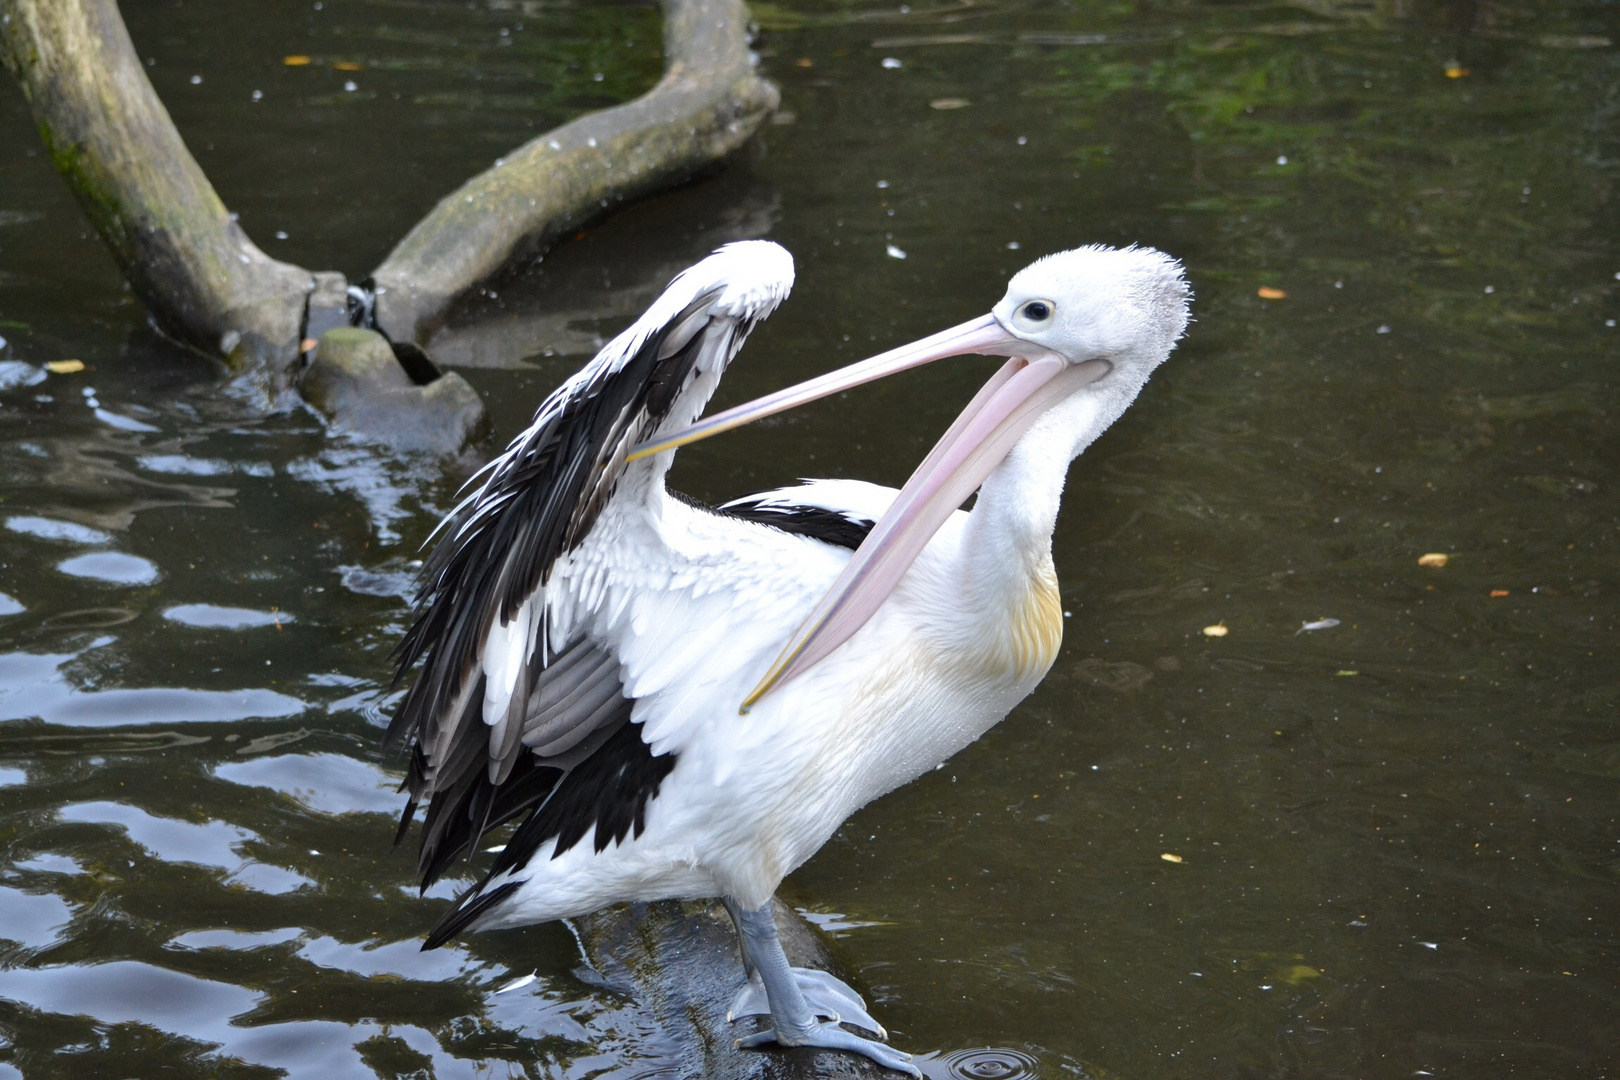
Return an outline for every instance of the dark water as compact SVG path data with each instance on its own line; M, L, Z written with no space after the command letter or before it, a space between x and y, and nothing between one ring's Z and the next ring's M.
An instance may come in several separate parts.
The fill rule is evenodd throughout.
M768 234L798 257L797 295L752 341L721 393L729 403L982 312L1030 257L1081 242L1152 243L1185 259L1198 294L1193 332L1132 412L1074 467L1055 544L1069 633L1052 676L1008 721L943 769L860 813L784 890L830 920L899 1046L943 1053L986 1044L1030 1055L1043 1077L1610 1077L1620 1061L1620 598L1619 246L1620 9L1600 2L914 3L914 11L865 3L758 5L763 59L785 106L752 153L716 178L622 211L470 307L436 348L486 395L503 441L555 383L635 314L673 271L727 238ZM407 852L389 848L399 760L379 746L413 558L461 479L439 466L325 438L310 414L253 417L227 395L217 371L155 338L34 141L16 88L0 84L0 330L15 361L83 360L80 374L0 373L0 1076L635 1076L637 1038L611 1000L573 977L578 948L562 926L488 935L427 955L415 948L457 883L416 899ZM263 247L309 267L364 273L438 196L530 134L648 87L659 73L659 13L649 5L519 2L129 3L130 31L196 156ZM964 359L682 452L677 486L715 500L809 474L901 481L989 367Z

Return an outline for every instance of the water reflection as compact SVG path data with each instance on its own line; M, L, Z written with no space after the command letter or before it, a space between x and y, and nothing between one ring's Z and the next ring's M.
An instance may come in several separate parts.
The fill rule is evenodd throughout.
M59 940L59 933L72 918L72 909L65 901L51 894L33 894L0 885L0 938L14 942L25 948L42 949Z
M302 713L308 705L297 698L264 688L228 691L154 687L86 691L73 683L62 670L85 654L81 653L60 654L0 653L0 720L38 719L48 723L79 727L97 727L145 724L206 723L293 716ZM109 644L111 639L103 639L90 647Z
M57 564L56 568L61 572L73 576L116 585L150 585L160 577L156 564L142 557L119 552L94 552L67 559Z
M255 1007L262 996L232 984L201 979L157 966L131 961L112 961L106 963L0 969L0 996L28 1004L29 1009L68 1017L83 1016L105 1024L137 1023L204 1041L223 1041L230 1029L230 1019Z
M222 822L191 823L152 815L134 806L111 802L92 802L65 806L57 813L63 822L110 824L121 829L150 856L170 862L187 862L233 870L242 864L244 858L235 850L239 845L256 838L249 832Z
M73 543L90 545L112 543L112 537L109 533L77 524L41 517L24 515L6 518L6 528L10 531L42 539L67 541Z
M291 615L278 611L263 611L209 604L185 604L165 609L162 614L166 620L195 628L232 630L268 627L279 627L294 621Z
M397 816L402 805L398 794L399 778L343 755L321 753L259 756L246 761L230 762L215 767L213 775L233 783L271 789L287 795L309 810L324 814L373 813Z

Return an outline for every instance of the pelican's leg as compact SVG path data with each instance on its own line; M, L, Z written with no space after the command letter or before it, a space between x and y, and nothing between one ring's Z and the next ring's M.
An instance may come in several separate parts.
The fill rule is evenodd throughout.
M738 1040L740 1047L754 1047L774 1042L784 1046L805 1046L843 1050L864 1055L885 1067L920 1076L909 1055L842 1029L841 1020L882 1033L882 1028L867 1014L858 994L825 972L791 967L778 939L771 900L755 911L745 911L728 902L727 906L736 922L746 963L752 966L749 982L734 1004L731 1016L770 1014L773 1028ZM763 994L765 1008L759 1008L753 989L756 979Z
M816 969L795 967L790 969L811 1012L822 1020L849 1023L887 1038L887 1030L867 1012L864 1001L855 990L828 972ZM749 952L748 937L743 928L743 913L734 902L725 898L724 903L737 928L747 980L735 997L726 1017L729 1022L745 1016L769 1015L771 1011L766 990L755 961Z

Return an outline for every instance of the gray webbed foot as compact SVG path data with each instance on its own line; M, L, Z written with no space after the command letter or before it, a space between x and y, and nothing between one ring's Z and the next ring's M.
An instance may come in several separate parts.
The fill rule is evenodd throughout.
M920 1078L922 1074L910 1055L882 1043L867 1039L844 1030L835 1022L815 1024L806 1031L784 1036L773 1028L739 1039L737 1045L743 1048L754 1048L774 1043L785 1046L808 1047L838 1050L862 1055L887 1068Z
M870 1015L862 998L848 985L825 971L806 968L790 968L791 972L808 1006L817 1018L826 1021L848 1023L886 1038L888 1034L885 1028ZM728 1022L741 1017L770 1014L771 1010L763 980L756 971L735 997L727 1017Z
M748 981L734 1001L730 1016L770 1015L772 1028L738 1039L737 1047L752 1048L774 1043L787 1047L811 1047L859 1054L884 1067L920 1078L922 1074L910 1055L841 1028L843 1022L886 1036L885 1030L869 1015L861 998L851 988L824 971L791 967L780 943L771 901L752 911L727 902L739 932L744 957L753 968Z

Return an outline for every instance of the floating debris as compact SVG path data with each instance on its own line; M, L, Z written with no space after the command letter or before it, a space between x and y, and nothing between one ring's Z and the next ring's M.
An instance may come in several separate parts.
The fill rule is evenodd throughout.
M1341 669L1335 672L1335 677L1354 677L1359 675L1359 671L1355 669Z
M311 57L306 55L288 55L283 58L283 65L291 67L306 66L311 63Z
M884 57L881 62L881 66L886 69L899 69L903 67L903 63L900 59L893 57Z
M1470 70L1453 61L1447 64L1444 70L1445 76L1450 79L1456 79L1466 77L1470 74Z
M70 374L85 371L85 365L80 359L65 359L57 361L48 362L45 366L47 370L54 374Z
M1205 626L1202 630L1203 636L1219 638L1227 636L1229 632L1223 621L1213 625Z
M886 247L886 254L892 258L903 260L908 257L906 252L893 244L888 244Z
M1492 589L1489 594L1491 598L1500 598L1510 596L1510 590L1504 589Z
M955 110L969 107L971 103L968 99L957 97L945 97L931 100L929 104L932 109L943 111Z
M1322 618L1317 620L1304 622L1294 636L1307 632L1329 629L1337 627L1341 624L1340 620L1335 618Z
M1446 566L1449 561L1449 556L1445 553L1428 553L1421 556L1417 561L1419 566L1433 568L1441 568Z
M1284 290L1266 286L1262 286L1257 289L1257 294L1260 298L1268 300L1278 300L1285 299L1289 294Z
M1180 856L1175 854L1166 852L1160 855L1161 860L1172 863L1179 864L1183 863L1184 859Z
M532 973L515 979L498 988L495 993L504 993L522 988L531 984L537 981L537 974Z

